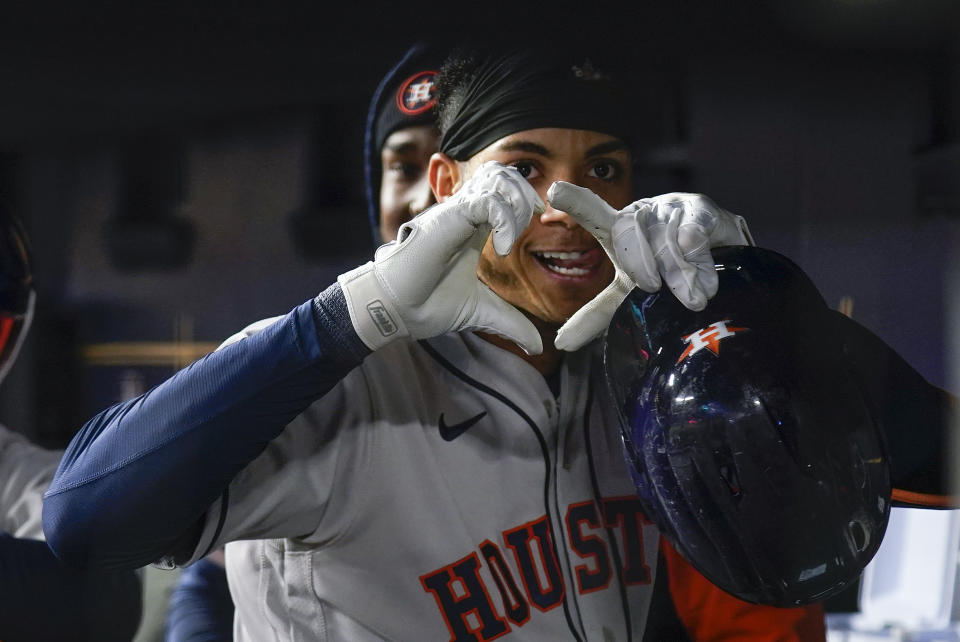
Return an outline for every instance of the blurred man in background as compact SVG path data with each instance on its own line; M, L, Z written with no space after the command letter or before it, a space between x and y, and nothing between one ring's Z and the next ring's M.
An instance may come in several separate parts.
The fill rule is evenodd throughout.
M427 176L427 169L431 155L437 150L439 135L436 124L436 100L435 79L444 55L435 47L421 43L412 46L381 81L372 99L366 122L364 156L367 208L375 246L395 239L399 227L435 202Z

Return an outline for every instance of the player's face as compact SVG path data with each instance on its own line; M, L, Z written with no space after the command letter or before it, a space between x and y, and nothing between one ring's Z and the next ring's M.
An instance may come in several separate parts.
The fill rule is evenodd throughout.
M398 227L434 203L434 199L427 176L427 168L431 154L436 151L438 143L438 131L429 124L397 130L386 138L381 152L382 178L380 193L380 233L384 242L396 239Z
M608 135L590 131L554 128L543 128L521 132L502 138L471 158L464 169L467 177L484 162L491 160L514 166L527 178L547 205L546 212L533 218L530 225L517 241L511 253L505 257L498 256L489 241L484 248L478 268L478 276L501 297L549 324L561 324L611 282L614 276L614 268L596 239L565 213L554 208L547 201L546 193L552 182L561 180L589 188L617 209L625 207L631 200L630 153L623 142Z

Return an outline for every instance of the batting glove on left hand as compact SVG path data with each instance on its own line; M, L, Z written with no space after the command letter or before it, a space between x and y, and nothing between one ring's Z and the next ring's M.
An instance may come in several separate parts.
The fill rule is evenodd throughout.
M477 267L482 248L491 232L493 247L498 254L506 256L535 213L544 212L544 204L533 188L516 169L493 161L480 167L458 192L401 226L397 240L380 247L373 261L337 277L346 298L352 323L362 341L373 351L400 337L428 338L449 332L471 329L494 333L512 340L530 354L542 353L542 344L538 330L520 311L502 299L477 278Z
M616 268L616 277L608 287L574 314L559 330L555 342L557 349L575 350L604 332L617 308L635 286L647 292L658 292L664 280L683 305L692 310L702 310L717 291L718 281L710 248L726 245L755 245L744 219L720 208L702 194L672 193L636 201L619 212L589 189L558 180L548 190L548 199L552 206L567 213L597 238Z

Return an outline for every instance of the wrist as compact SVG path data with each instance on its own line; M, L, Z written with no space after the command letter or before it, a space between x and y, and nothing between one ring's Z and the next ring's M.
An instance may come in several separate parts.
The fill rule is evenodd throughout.
M371 350L376 350L398 338L410 335L391 298L378 277L373 262L369 262L337 277L344 295L351 322L362 342Z
M317 329L318 341L321 354L326 355L332 362L350 369L364 360L371 352L369 348L359 337L350 318L345 296L339 283L335 282L313 299L312 312Z

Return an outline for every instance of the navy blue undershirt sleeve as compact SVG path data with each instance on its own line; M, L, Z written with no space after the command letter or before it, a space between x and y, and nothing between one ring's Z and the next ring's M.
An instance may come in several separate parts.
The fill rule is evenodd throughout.
M88 640L126 642L132 638L138 627L141 614L141 583L133 570L86 570L70 567L57 560L44 542L16 538L0 532L0 638L5 642L45 640Z
M353 330L342 291L335 283L313 300L300 305L283 318L254 335L209 354L138 398L110 407L88 421L70 443L44 499L43 524L48 543L58 558L77 564L133 569L178 554L198 544L200 520L241 469L258 456L295 416L337 384L370 353Z
M166 623L165 642L215 642L232 640L232 631L234 615L234 608L227 581L225 569L209 559L205 558L183 570L177 585L171 596Z

